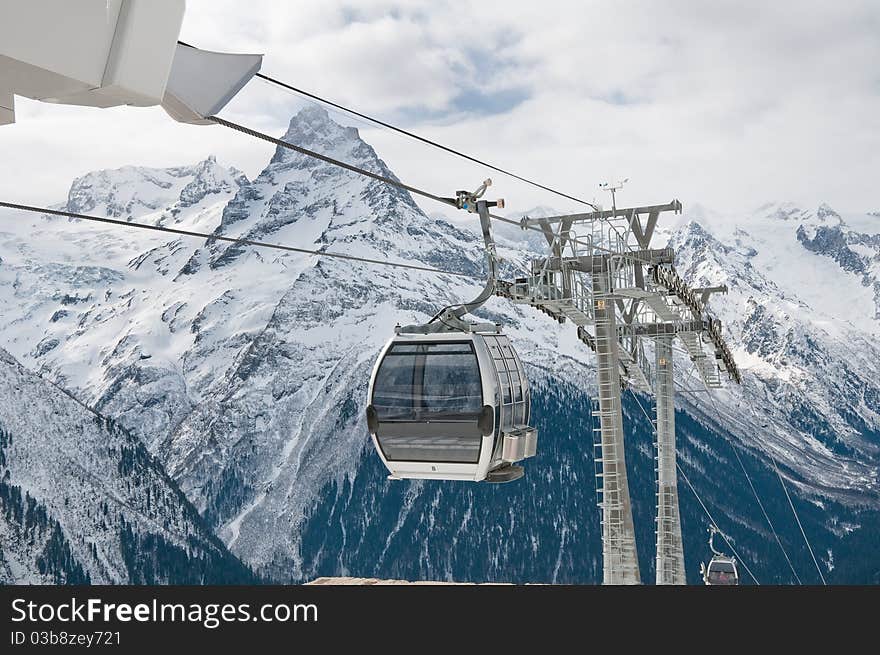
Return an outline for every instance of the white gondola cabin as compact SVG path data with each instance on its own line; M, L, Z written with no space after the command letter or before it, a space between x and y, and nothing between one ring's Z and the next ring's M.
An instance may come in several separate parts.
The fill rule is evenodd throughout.
M398 334L387 343L374 367L368 394L367 422L376 450L393 478L409 478L506 482L522 477L523 469L513 463L536 454L537 431L529 426L530 412L529 386L520 359L505 335L500 332L464 332L453 331L430 334Z
M717 555L712 557L708 565L703 565L702 570L705 585L739 585L739 578L736 560L734 557L722 556Z
M735 557L726 555L717 549L714 545L714 539L717 534L722 534L713 524L709 528L709 545L713 555L708 564L701 563L701 574L705 585L712 585L724 586L739 585L739 576L737 564Z

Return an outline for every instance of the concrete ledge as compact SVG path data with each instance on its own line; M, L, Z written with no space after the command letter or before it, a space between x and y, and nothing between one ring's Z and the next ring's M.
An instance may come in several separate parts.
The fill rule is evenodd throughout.
M342 577L321 577L307 583L309 585L361 585L365 586L380 585L488 585L502 585L511 583L466 583L431 581L418 581L392 580L372 578Z

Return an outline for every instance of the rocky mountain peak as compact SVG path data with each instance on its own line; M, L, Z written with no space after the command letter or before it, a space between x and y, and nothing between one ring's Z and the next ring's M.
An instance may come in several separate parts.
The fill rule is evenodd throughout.
M357 128L343 126L333 120L325 109L317 106L307 106L292 117L281 140L331 156L342 159L351 159L352 155L359 154L358 160L365 158L376 158L375 152L360 137ZM279 146L271 160L272 164L300 161L317 166L316 160L307 159L303 160L303 155Z
M210 194L219 193L223 191L232 191L249 182L246 177L241 171L233 167L225 168L217 162L216 156L212 154L205 160L193 166L193 178L180 192L180 206L187 207L196 204Z
M343 127L332 119L326 109L316 105L311 105L303 108L290 119L288 129L284 136L306 138L310 136L324 140L339 135L343 135L358 138L358 134L356 128Z
M833 220L835 219L842 224L842 219L838 213L826 203L822 202L819 206L816 212L816 216L821 220Z
M394 238L399 250L408 250L412 239L413 250L422 250L429 239L426 235L432 230L431 223L407 192L296 151L279 146L265 169L250 183L244 185L224 209L217 234L233 233L251 240L275 239L309 248L324 246L336 240L348 242L357 237L369 242L367 246L386 252L393 248ZM322 107L305 107L292 117L282 140L394 179L394 175L371 146L361 139L357 130L337 123ZM210 266L215 269L227 266L248 250L246 246L211 243ZM197 257L188 262L182 272L189 274L198 269ZM443 241L443 234L436 234L435 247ZM402 230L410 239L401 239Z
M1 337L14 353L141 437L227 546L276 582L297 581L342 567L407 577L486 578L485 561L469 555L498 547L494 536L510 505L525 509L495 560L508 581L595 580L598 573L570 554L599 552L598 515L580 511L594 502L582 440L594 361L566 326L494 297L484 315L504 324L534 376L535 416L546 446L514 498L483 488L388 483L362 422L370 367L394 323L424 320L445 304L474 296L478 281L241 246L177 239L158 245L155 236L107 231L105 248L59 221L57 243L31 245L23 226L18 239L0 240ZM861 321L874 291L845 269L847 250L866 257L874 241L843 241L830 209L776 202L744 217L717 216L691 206L681 223L662 225L676 251L678 272L693 286L728 285L729 294L713 301L748 383L717 394L716 401L741 423L724 426L766 488L779 482L762 453L776 451L802 505L811 494L876 504L879 358L872 327ZM175 221L222 234L372 258L415 263L479 275L485 258L470 214L425 216L405 192L284 148L255 180L226 193L183 207L186 188L198 195L225 177L215 158L168 171L130 167L80 184L81 200L101 212L146 212L148 203L181 209ZM730 447L706 405L680 395L682 465L693 467L698 488L715 490L733 526L762 525L740 476L716 464L730 458ZM355 129L338 124L321 108L307 108L291 118L284 140L393 176ZM634 460L644 468L630 478L643 508L653 504L651 432L633 420L627 424L644 438ZM501 224L498 229L514 258L522 256L533 233L536 253L547 252L540 234ZM826 514L811 510L809 528L840 561L846 561L845 545L822 523ZM47 466L43 440L47 425L66 438L71 428L42 421L39 430L28 430L36 465ZM686 538L704 548L702 516L692 503L683 502ZM766 532L735 530L747 553L766 552ZM758 405L770 424L760 431L741 410L741 401ZM72 242L79 246L69 260L44 264L38 247L64 255ZM551 514L528 500L534 497L567 498ZM851 511L835 504L834 522L865 522ZM77 522L84 543L97 532L87 515ZM115 472L123 457L101 457L97 470ZM783 571L786 563L764 559L758 574ZM860 532L871 553L877 522ZM39 477L71 475L65 461ZM101 552L119 553L118 529ZM0 412L0 425L23 406L17 402ZM26 412L16 430L16 444L24 443ZM20 476L12 481L24 489L43 489ZM792 530L781 537L800 546L800 534ZM566 529L584 542L559 541ZM570 378L589 381L572 388L559 383ZM126 492L129 475L110 489ZM144 494L129 494L133 510ZM115 437L95 436L99 447ZM186 275L166 275L184 265ZM699 478L700 465L714 474ZM596 529L583 529L585 515Z
M691 250L703 250L708 246L723 251L727 248L713 236L705 227L695 220L690 220L679 228L673 235L670 240L669 245L677 250L684 248Z

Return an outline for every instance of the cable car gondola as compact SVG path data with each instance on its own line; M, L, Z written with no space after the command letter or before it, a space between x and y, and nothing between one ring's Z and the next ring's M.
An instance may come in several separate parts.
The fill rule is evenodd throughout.
M488 179L475 193L458 192L457 206L479 214L489 261L489 279L481 294L472 302L445 308L427 324L398 327L381 352L373 370L368 393L367 422L376 450L393 479L428 479L508 482L523 476L523 468L515 463L536 454L537 432L530 424L530 398L528 382L521 361L501 327L493 323L475 323L464 320L464 315L479 307L494 294L497 270L497 259L490 229L488 208L497 204L478 200L490 183Z
M715 534L719 532L714 525L709 528L710 535L709 544L713 556L708 564L701 563L701 572L705 585L717 585L730 586L739 584L739 577L737 563L735 557L726 555L715 548L713 542Z

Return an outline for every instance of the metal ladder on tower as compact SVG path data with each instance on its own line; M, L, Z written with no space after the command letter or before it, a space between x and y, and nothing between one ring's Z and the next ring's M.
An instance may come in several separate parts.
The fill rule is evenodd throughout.
M619 365L619 356L613 288L615 261L610 257L593 257L594 267L592 274L592 287L596 332L597 378L600 423L601 477L597 479L601 494L603 559L604 563L603 584L639 584L640 578L625 460Z

